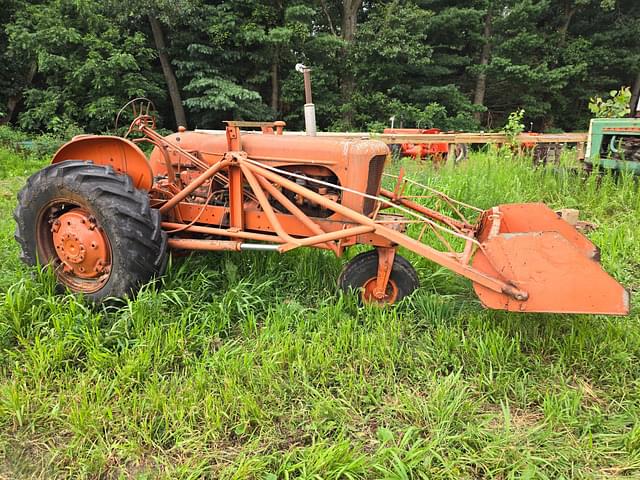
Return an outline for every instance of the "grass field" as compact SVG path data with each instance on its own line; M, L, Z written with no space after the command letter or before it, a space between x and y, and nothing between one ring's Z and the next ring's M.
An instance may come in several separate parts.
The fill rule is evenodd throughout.
M625 318L548 315L522 315L483 310L467 282L430 263L414 258L423 288L396 308L359 307L353 296L338 295L334 284L343 262L321 251L303 250L280 256L271 253L213 254L174 260L159 290L147 288L123 307L93 311L73 296L54 296L51 275L30 271L19 263L11 216L17 191L30 173L45 163L0 150L0 478L209 478L266 479L611 478L640 477L640 196L633 178L582 179L565 169L533 169L529 161L510 160L505 152L477 153L458 169L435 171L427 166L409 166L415 176L483 209L504 202L544 200L552 207L580 208L582 218L599 224L591 238L601 247L603 267L632 290L632 314Z

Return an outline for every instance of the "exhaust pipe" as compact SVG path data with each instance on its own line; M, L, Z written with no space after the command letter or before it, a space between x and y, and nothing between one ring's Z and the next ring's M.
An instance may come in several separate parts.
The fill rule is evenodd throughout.
M304 81L305 97L304 113L305 121L305 130L308 136L316 136L317 129L316 128L316 121L315 106L312 101L311 82L311 68L300 63L295 66L296 71L303 74Z

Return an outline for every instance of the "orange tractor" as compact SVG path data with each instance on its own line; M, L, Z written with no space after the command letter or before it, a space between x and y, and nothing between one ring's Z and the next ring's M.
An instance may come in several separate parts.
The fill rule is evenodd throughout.
M500 205L484 211L403 177L388 178L389 190L381 187L388 147L376 140L340 140L282 135L283 123L227 122L226 134L209 134L184 130L164 137L156 132L151 106L133 103L135 117L125 137L84 135L73 138L56 153L51 164L31 177L18 195L16 238L22 248L22 259L29 264L51 265L60 284L97 302L109 297L123 297L165 270L169 249L216 251L258 250L284 253L304 246L330 250L340 257L349 246L366 245L372 249L354 256L345 266L338 280L341 289L357 291L363 302L394 303L411 294L420 284L412 264L397 252L399 246L469 279L485 307L522 312L548 312L626 314L629 308L629 293L600 267L597 247L541 203ZM149 141L154 147L148 159L137 144ZM141 136L133 140L126 138L131 131ZM259 132L244 132L248 128L259 128Z

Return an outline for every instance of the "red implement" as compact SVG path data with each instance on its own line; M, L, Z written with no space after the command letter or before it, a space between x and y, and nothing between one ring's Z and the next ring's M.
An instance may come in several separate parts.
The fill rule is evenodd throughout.
M420 144L406 143L402 144L400 148L402 155L414 158L426 158L430 156L434 156L442 158L448 154L448 144L441 142L429 143L425 142ZM384 134L408 134L415 135L420 134L429 135L441 133L441 130L436 128L426 129L404 129L388 128L383 131Z

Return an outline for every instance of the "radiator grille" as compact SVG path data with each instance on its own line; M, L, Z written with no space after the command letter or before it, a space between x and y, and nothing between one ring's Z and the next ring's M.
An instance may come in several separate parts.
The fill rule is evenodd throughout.
M370 195L378 195L382 175L386 158L386 155L380 155L372 158L372 159L369 165L368 177L366 193ZM375 200L368 198L364 198L363 211L364 215L369 215L373 211Z

